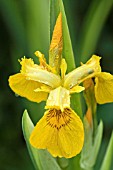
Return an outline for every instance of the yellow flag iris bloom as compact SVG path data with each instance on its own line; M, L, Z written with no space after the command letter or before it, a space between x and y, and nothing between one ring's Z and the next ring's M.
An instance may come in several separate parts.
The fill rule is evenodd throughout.
M104 103L113 101L113 76L110 74L101 72L100 61L100 57L93 55L89 61L85 64L82 64L81 66L66 74L67 66L65 59L61 58L62 45L61 22L61 14L60 14L56 24L50 48L50 52L53 58L52 57L50 61L50 65L47 64L43 54L38 51L35 52L35 54L39 59L40 64L38 65L34 63L32 59L22 58L20 62L21 66L21 70L20 73L13 75L9 77L9 84L11 88L15 93L32 101L37 102L46 101L45 109L47 109L44 115L35 127L30 137L30 142L33 147L40 149L46 149L55 157L60 156L58 157L63 157L70 158L78 154L82 149L84 141L84 131L83 124L81 120L77 114L71 109L70 104L70 95L73 93L79 93L84 90L84 87L80 85L84 80L95 77L95 95L97 102L101 104ZM59 28L58 23L60 26L60 32ZM59 35L58 37L55 35Z
M95 77L95 96L99 104L113 101L112 89L110 89L113 85L113 76L110 74L101 72L100 64L99 63L100 57L93 55L91 59L85 64L75 69L71 72L65 75L67 66L65 61L66 60L62 59L61 66L61 76L56 74L54 69L47 64L43 56L40 52L36 52L36 55L39 55L40 65L34 64L33 60L24 58L20 62L21 66L22 64L21 72L12 76L10 76L9 80L9 84L12 90L19 95L25 97L30 100L36 102L40 102L46 99L46 109L49 109L45 113L42 119L38 122L31 135L30 139L30 143L35 147L41 149L47 149L54 156L64 157L69 158L74 156L80 152L83 146L84 137L84 133L83 126L82 122L75 112L70 108L70 95L73 93L78 93L84 90L84 87L78 85L84 81L84 80Z
M20 62L21 66L22 64L21 72L12 76L10 76L9 80L9 84L11 88L15 93L28 99L35 102L40 102L46 100L46 104L45 108L48 109L45 113L42 119L38 122L31 135L30 139L30 143L35 147L39 149L47 149L54 156L64 157L69 158L79 153L83 147L84 135L83 125L82 122L75 112L70 108L70 94L76 92L81 92L85 88L76 84L72 88L72 85L67 83L69 75L65 76L67 65L64 59L62 59L61 66L61 76L56 74L55 70L46 64L44 56L38 51L34 54L39 55L40 65L34 64L33 60L24 58ZM71 87L66 87L68 85Z

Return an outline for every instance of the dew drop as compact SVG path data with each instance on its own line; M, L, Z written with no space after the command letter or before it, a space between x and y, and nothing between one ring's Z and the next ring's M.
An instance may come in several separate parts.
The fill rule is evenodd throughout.
M16 97L20 97L19 96L16 92L15 95Z

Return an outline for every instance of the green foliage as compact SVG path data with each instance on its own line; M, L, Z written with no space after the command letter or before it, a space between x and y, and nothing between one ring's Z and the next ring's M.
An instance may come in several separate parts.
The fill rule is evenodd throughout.
M2 13L4 19L9 32L11 35L13 39L16 43L17 46L19 46L20 50L24 48L23 47L25 48L25 30L23 24L23 18L21 16L20 9L19 9L20 7L18 3L15 3L17 2L13 0L3 1L5 0L0 0L0 9Z
M63 29L62 27L63 31L63 56L66 60L68 65L67 70L68 68L67 72L71 71L75 68L75 64L73 51L72 48L71 41L69 33L69 29L68 28L66 16L63 3L62 0L51 0L50 3L50 33L52 38L52 34L55 23L59 13L61 12L62 14L62 25Z
M112 133L109 143L109 145L108 145L106 153L104 157L102 165L100 169L101 170L110 170L111 168L111 164L113 160L112 157L113 159L113 133Z
M46 3L46 5L43 4L45 4L45 0L28 0L24 0L24 4L26 8L25 29L26 27L27 33L26 31L27 36L28 46L30 56L33 56L33 53L37 50L38 50L45 54L46 58L48 55L49 45L50 41L49 36L49 3Z
M24 137L26 141L27 147L31 158L36 170L38 169L41 170L54 170L52 169L57 170L61 170L55 159L46 151L48 150L40 150L33 148L29 142L29 138L32 131L34 127L34 126L31 120L30 119L29 115L28 114L26 109L23 114L22 123L22 127L24 135Z
M50 9L49 7L50 11L50 17L49 15L50 19L50 41L52 38L52 36L54 28L56 21L57 18L60 11L59 5L59 1L57 0L50 0Z
M97 44L100 34L106 20L109 13L111 9L113 4L113 0L107 0L109 1L103 0L99 0L101 1L95 0L97 1L93 0L91 5L86 16L84 20L83 29L83 31L81 33L80 50L80 54L79 55L82 62L86 62L89 57L93 54Z
M68 72L72 71L75 67L74 55L73 52L71 42L69 31L67 23L66 15L65 12L62 0L59 0L60 12L61 10L62 16L62 21L63 29L62 27L63 31L62 29L63 33L63 56L66 60L68 66L67 68L67 72Z
M67 72L68 72L72 71L75 67L75 64L73 51L71 43L71 41L68 27L67 22L66 16L62 0L59 0L60 11L62 12L62 16L63 30L62 29L63 33L63 56L66 60L68 68L67 66ZM82 116L82 112L81 107L80 98L79 94L73 94L71 97L71 106L77 113L81 118Z
M93 168L94 164L95 165L98 153L101 145L103 130L103 125L102 120L98 126L96 131L95 134L94 139L93 136L93 131L88 122L86 118L84 118L84 122L85 134L85 138L84 145L81 155L81 167L86 170L89 169Z

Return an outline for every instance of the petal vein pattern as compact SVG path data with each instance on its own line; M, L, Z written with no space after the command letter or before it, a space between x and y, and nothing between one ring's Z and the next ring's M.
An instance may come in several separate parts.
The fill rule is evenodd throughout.
M63 112L61 110L53 109L49 109L49 110L45 112L45 114L39 122L38 122L33 131L30 138L30 142L35 148L42 149L46 149L55 157L59 156L60 157L64 157L69 158L74 156L78 154L81 150L83 146L84 138L84 133L83 126L82 122L75 112L70 108L65 108Z

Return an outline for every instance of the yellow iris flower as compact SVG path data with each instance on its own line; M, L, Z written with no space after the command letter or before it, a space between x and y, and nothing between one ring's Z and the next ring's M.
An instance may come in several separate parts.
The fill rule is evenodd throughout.
M25 97L30 100L36 102L40 102L44 100L47 100L45 109L49 109L45 113L42 119L38 122L31 135L30 139L30 143L35 147L41 149L47 149L53 156L57 156L61 157L63 156L67 158L74 156L80 152L82 148L84 139L84 133L83 126L82 122L75 112L70 108L70 94L74 93L78 93L84 90L84 87L78 85L85 80L90 78L95 77L95 96L98 103L104 103L113 101L113 89L112 91L113 83L113 76L110 74L101 72L100 64L99 63L100 57L93 55L91 59L85 64L75 69L71 72L65 75L67 66L65 61L66 60L62 59L61 66L61 76L56 74L54 69L49 66L46 62L44 56L40 52L36 52L36 55L39 55L40 65L34 64L33 60L24 58L20 62L21 66L22 64L21 72L15 75L9 77L9 84L12 90L19 95Z
M78 154L82 150L84 139L84 131L83 124L81 120L77 114L70 108L70 95L73 93L78 93L84 90L84 87L80 85L84 80L95 77L95 95L97 102L101 104L104 103L113 101L113 76L110 74L101 72L100 61L100 57L93 55L89 61L85 64L82 64L81 66L66 74L67 65L65 59L61 59L60 66L60 72L57 67L58 61L55 66L52 67L46 63L46 59L43 57L45 56L38 51L34 53L39 59L40 63L39 65L35 64L32 59L23 58L20 62L21 66L21 70L20 73L13 75L9 77L9 84L12 90L17 94L30 100L34 102L40 102L45 100L46 104L45 109L47 109L44 115L35 127L30 137L30 142L33 147L40 149L47 149L55 158L56 156L70 158ZM61 51L61 43L62 45L61 39L57 39L59 42L59 54ZM55 39L51 47L55 45Z
M34 53L39 56L40 61L40 65L34 64L33 60L24 58L20 62L21 66L22 64L21 72L15 75L9 77L9 84L11 88L15 93L28 99L35 102L40 102L44 100L47 100L45 108L48 109L45 113L42 119L38 122L31 135L30 139L30 143L35 147L39 149L47 149L54 156L64 157L68 158L74 156L80 152L82 148L84 139L84 133L83 126L82 122L75 112L70 108L70 94L75 92L79 92L85 89L84 88L75 84L72 88L72 84L69 82L68 84L68 73L65 77L66 67L66 63L64 59L62 59L61 66L61 77L55 73L55 70L45 63L44 56L39 52Z

